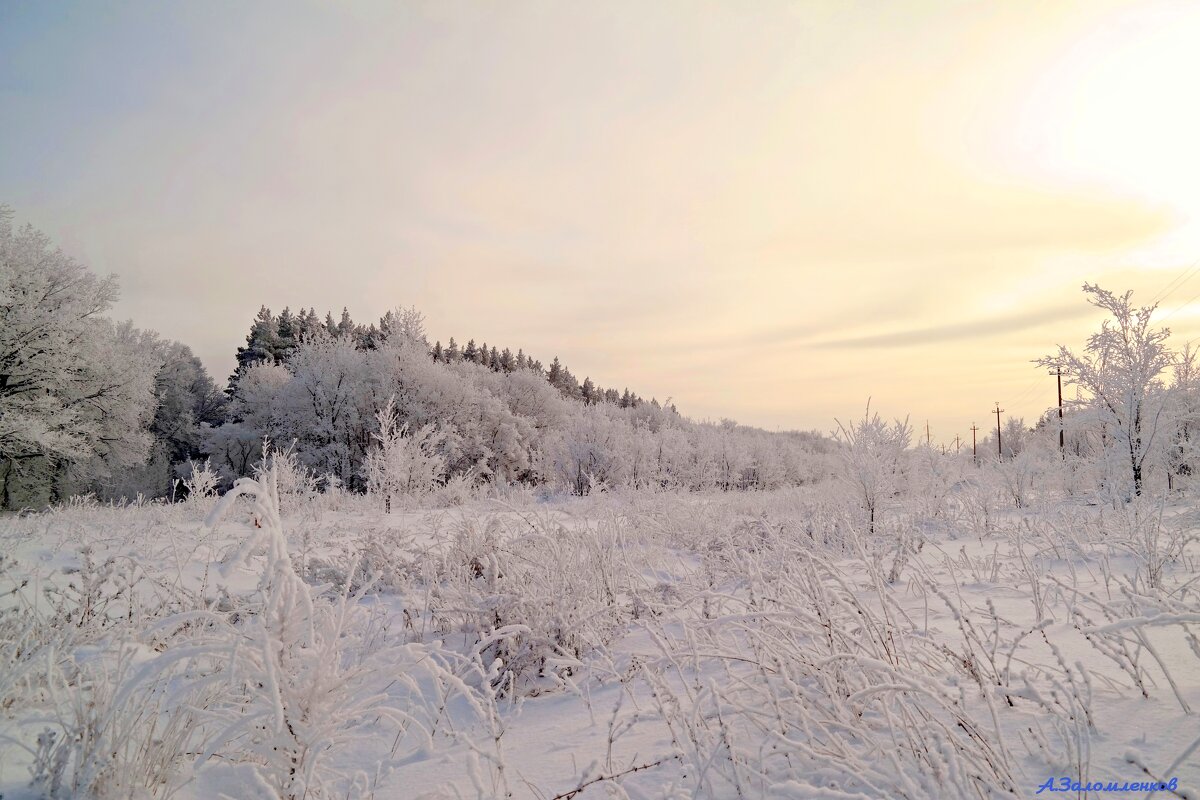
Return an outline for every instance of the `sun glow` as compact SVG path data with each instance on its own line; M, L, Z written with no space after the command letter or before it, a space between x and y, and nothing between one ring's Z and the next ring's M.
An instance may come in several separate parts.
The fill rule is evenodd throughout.
M1200 257L1200 103L1183 91L1200 72L1200 5L1164 3L1119 9L1095 23L1063 50L1021 95L1007 152L1012 168L1035 171L1062 181L1126 197L1164 211L1172 221L1165 234L1122 255L1142 268L1171 268Z

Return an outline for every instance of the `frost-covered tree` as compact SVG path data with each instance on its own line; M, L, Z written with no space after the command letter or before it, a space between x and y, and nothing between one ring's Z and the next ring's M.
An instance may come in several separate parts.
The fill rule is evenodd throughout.
M1129 486L1133 495L1141 495L1148 458L1164 445L1158 435L1168 404L1168 392L1162 376L1174 364L1174 357L1166 345L1170 329L1152 327L1151 318L1157 306L1134 307L1131 290L1119 296L1096 285L1084 284L1083 290L1091 304L1109 313L1112 318L1104 320L1100 330L1090 336L1081 353L1059 345L1058 352L1037 360L1039 366L1062 369L1065 381L1078 386L1086 395L1074 405L1086 407L1105 430L1112 447L1119 449L1126 464Z
M283 391L292 378L286 366L269 363L260 363L246 370L231 396L226 423L206 431L203 451L210 455L214 466L228 482L251 475L253 466L261 459L263 439L290 442L290 422L283 405Z
M571 419L570 427L564 432L556 449L555 464L560 480L579 496L587 495L596 486L614 486L622 484L625 476L625 457L629 453L620 443L625 432L617 419L609 415L601 406L583 406Z
M352 338L318 336L298 347L288 366L290 378L278 396L280 435L275 441L295 443L297 459L319 474L336 476L344 485L355 485L358 469L367 447L370 413L370 393L379 383L367 368L365 354L357 348Z
M144 460L149 443L145 425L154 409L153 380L158 365L143 334L126 325L118 326L103 317L117 295L115 278L100 278L53 246L46 236L29 226L14 229L11 210L0 207L0 507L12 507L15 483L31 489L48 489L52 500L60 491L69 468L76 471L75 479L105 474L110 469Z
M323 326L323 325L314 308L310 307L308 310L300 315L298 329L298 340L302 341L307 339L316 334Z
M277 340L276 358L281 361L286 361L297 346L300 336L300 323L298 318L290 312L290 308L285 307L277 319Z
M367 454L364 470L369 492L383 498L385 511L390 513L393 497L428 492L444 481L447 468L446 458L439 448L446 437L432 424L425 425L415 431L410 432L407 425L399 423L394 395L378 411L375 418L379 430L371 435L377 444Z
M206 432L223 420L228 398L214 383L199 360L186 345L148 337L148 349L161 364L154 378L154 409L148 432L152 438L150 453L145 462L116 470L94 490L102 497L114 498L143 496L152 498L171 495L176 480L189 473L191 461L200 457L204 450Z
M839 477L851 487L867 515L869 531L873 532L883 505L898 490L902 474L902 458L911 441L911 429L908 420L896 420L890 425L884 422L877 413L871 413L869 402L863 418L844 426L839 420L836 436L844 445L841 451L843 471Z
M251 325L251 329L246 338L246 344L239 347L236 354L237 366L236 370L229 380L229 388L231 393L246 370L252 366L262 363L276 363L280 360L276 356L279 348L278 333L279 329L278 321L264 304L260 309Z
M389 311L381 318L378 330L379 340L385 341L401 339L417 344L426 344L425 324L424 315L414 307L405 308L399 307Z
M1002 431L1001 444L1004 450L1004 458L1014 458L1020 456L1024 451L1030 437L1030 430L1025 425L1024 417L1009 416L1005 421Z
M337 325L336 332L337 337L350 339L354 336L355 330L355 326L347 308L345 306L342 311L340 319Z
M1173 488L1177 478L1195 475L1200 457L1200 367L1197 363L1197 352L1189 344L1179 355L1176 362L1173 379L1170 386L1170 433L1166 447L1165 457L1167 470L1168 488Z

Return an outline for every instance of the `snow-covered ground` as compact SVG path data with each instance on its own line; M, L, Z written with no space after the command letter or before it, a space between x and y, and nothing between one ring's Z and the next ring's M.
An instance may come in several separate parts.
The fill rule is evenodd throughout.
M1076 796L1145 796L1124 784L1177 780L1162 796L1200 797L1200 547L1187 538L1197 521L1191 501L1104 506L1048 498L1019 510L1003 510L964 482L934 507L887 508L872 532L833 485L766 492L698 494L613 494L563 500L478 500L453 508L382 513L370 497L283 499L281 520L274 517L274 493L217 501L121 508L70 506L42 515L0 518L0 795L7 799L43 796L489 798L713 797L880 798L1035 796L1047 782Z

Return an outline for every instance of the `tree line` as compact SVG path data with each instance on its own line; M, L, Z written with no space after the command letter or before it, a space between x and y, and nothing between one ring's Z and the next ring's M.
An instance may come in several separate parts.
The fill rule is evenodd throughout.
M204 462L227 484L252 472L268 445L287 450L315 485L365 491L380 474L379 454L420 450L421 463L437 465L422 485L522 483L581 494L621 486L698 489L770 488L816 480L825 474L830 442L816 433L773 434L724 420L718 423L689 421L674 406L579 380L556 358L546 367L520 350L428 341L420 312L400 307L367 326L355 323L348 311L319 318L314 310L274 314L262 306L236 356L238 366L224 388L217 385L188 347L107 317L118 294L115 279L97 277L30 226L15 227L11 208L0 213L0 508L39 507L85 493L106 500L179 496L182 478Z
M424 317L414 308L397 308L367 326L355 322L346 308L340 315L260 309L236 355L237 368L222 388L186 345L108 318L119 287L70 258L32 226L15 227L11 210L0 206L0 509L37 508L89 493L103 500L175 497L198 466L225 485L253 472L269 448L285 451L311 487L392 495L489 484L521 484L577 494L622 487L699 491L769 489L821 480L836 470L851 483L872 520L904 475L949 474L930 447L913 448L907 423L887 426L871 415L838 429L833 439L811 432L772 433L726 421L697 423L670 405L579 379L555 357L547 367L520 349L427 340ZM1194 350L1168 348L1169 331L1152 323L1155 306L1136 307L1131 298L1085 283L1085 298L1109 316L1079 350L1063 346L1033 363L1061 374L1076 391L1060 417L1052 408L1031 427L1010 418L1002 432L1002 446L988 435L979 440L979 460L992 461L1017 498L1037 484L1062 483L1068 490L1133 499L1150 488L1174 489L1200 470L1200 385ZM966 453L944 454L961 462Z

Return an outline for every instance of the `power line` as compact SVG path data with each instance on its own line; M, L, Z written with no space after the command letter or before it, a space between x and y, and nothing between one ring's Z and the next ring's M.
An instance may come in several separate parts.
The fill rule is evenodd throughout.
M1198 293L1185 303L1179 306L1160 320L1159 319L1159 324L1165 323L1168 320L1181 310L1189 306L1198 299L1200 299L1200 293Z
M1041 377L1038 376L1018 394L1011 398L1008 402L1015 405L1023 402L1030 397L1036 388L1041 382Z
M1191 266L1186 268L1154 296L1151 300L1151 304L1160 303L1184 285L1189 282L1198 274L1200 274L1200 259L1197 259Z

